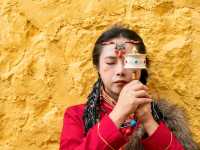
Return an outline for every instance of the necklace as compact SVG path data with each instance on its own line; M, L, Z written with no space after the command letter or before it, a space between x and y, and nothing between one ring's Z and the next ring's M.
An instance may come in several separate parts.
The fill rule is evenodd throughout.
M101 91L101 96L104 101L105 101L113 108L116 104L117 103L116 100L115 100L109 96L106 92L102 86Z

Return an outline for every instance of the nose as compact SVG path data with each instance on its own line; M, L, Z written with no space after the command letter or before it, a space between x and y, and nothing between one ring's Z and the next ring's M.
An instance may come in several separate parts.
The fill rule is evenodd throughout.
M123 62L119 62L116 67L116 75L119 76L125 76L125 70Z

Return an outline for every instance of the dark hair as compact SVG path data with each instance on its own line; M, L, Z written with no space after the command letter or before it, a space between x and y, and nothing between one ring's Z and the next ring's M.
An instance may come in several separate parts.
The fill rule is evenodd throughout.
M115 26L110 29L106 31L99 37L95 43L95 44L92 55L93 64L98 68L99 66L99 60L102 48L102 42L105 42L114 38L121 37L122 37L126 38L130 40L138 41L140 42L136 45L136 49L137 49L139 53L145 54L146 52L145 46L141 37L135 32L129 29L117 26ZM85 107L84 112L83 118L85 125L85 134L93 125L97 124L96 123L100 118L100 90L102 82L100 77L100 75L98 79L95 83L91 92L88 97L88 100ZM147 70L143 69L142 68L140 80L143 84L146 84L148 76Z

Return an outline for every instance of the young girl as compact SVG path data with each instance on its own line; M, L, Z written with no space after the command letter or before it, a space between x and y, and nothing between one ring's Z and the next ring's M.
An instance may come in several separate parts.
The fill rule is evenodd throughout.
M96 41L93 51L93 63L98 71L99 77L94 85L92 90L88 97L87 103L70 107L66 111L64 117L64 122L60 142L60 150L120 150L124 149L141 150L198 150L197 146L193 140L192 140L190 132L186 126L182 113L175 107L162 100L158 101L153 100L148 92L148 88L146 85L148 75L147 70L142 69L133 70L124 68L124 63L125 55L135 49L137 54L145 54L146 52L144 43L140 36L133 31L122 27L115 26L102 34Z

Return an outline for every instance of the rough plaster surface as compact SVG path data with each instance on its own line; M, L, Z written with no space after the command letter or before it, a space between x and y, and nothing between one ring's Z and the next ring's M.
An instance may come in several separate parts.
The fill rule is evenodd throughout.
M143 38L146 44L151 64L149 70L150 75L149 82L149 86L153 94L158 96L167 98L173 103L185 108L195 140L200 144L200 80L199 76L200 72L200 2L196 0L115 0L17 0L1 0L0 3L0 149L5 150L48 150L53 150L58 149L60 132L62 125L63 113L66 107L79 103L84 102L96 78L96 73L91 62L91 52L95 41L102 31L103 31L113 24L120 22L127 25L139 33Z

